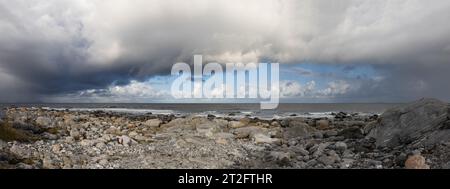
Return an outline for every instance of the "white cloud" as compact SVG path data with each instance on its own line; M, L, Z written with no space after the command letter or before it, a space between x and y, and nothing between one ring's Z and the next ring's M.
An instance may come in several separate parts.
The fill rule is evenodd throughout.
M343 95L349 92L351 88L351 85L347 83L348 82L341 80L337 80L339 81L333 81L328 83L328 87L324 89L318 91L318 95L319 94L323 96L330 96Z
M160 89L153 87L151 81L138 82L140 81L132 80L129 84L125 85L112 85L104 89L90 89L84 90L77 92L68 94L52 96L47 100L51 102L146 102L159 99L167 99L170 95L168 91Z
M314 94L315 90L315 85L316 85L315 81L311 81L307 82L304 86L299 83L300 82L294 81L281 81L280 84L280 96L283 97L301 97L310 96Z

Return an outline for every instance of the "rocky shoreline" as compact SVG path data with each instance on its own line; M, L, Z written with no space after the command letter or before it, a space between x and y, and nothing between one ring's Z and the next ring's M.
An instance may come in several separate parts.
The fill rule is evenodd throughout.
M335 113L333 118L306 118L293 116L280 119L267 120L247 117L241 118L191 115L181 116L174 115L134 114L98 111L76 111L35 108L6 108L5 117L0 122L0 168L10 168L31 169L35 168L54 169L102 169L123 168L127 169L156 168L266 168L367 168L371 169L410 168L450 168L450 109L448 104L432 99L423 99L401 107L388 110L380 116L351 114L341 112Z

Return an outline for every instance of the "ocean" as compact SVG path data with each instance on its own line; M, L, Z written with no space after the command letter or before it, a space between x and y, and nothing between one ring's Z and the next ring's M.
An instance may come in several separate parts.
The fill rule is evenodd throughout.
M259 109L260 104L245 104L241 103L235 104L229 104L205 103L193 104L145 103L59 103L55 104L49 103L43 103L41 104L0 104L0 117L4 115L3 108L10 107L39 107L49 109L68 109L74 111L94 111L98 110L129 113L136 114L150 113L157 114L176 114L180 115L187 114L195 114L204 115L211 114L217 116L247 116L265 118L276 118L289 116L312 117L328 117L334 112L340 112L366 114L381 114L387 109L400 105L395 103L288 103L281 103L278 108L273 110L263 110Z

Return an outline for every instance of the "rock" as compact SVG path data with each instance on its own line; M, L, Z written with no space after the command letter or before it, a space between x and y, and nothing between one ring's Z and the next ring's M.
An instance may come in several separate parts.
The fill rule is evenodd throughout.
M318 157L322 155L324 151L329 145L329 143L321 143L318 145L314 145L311 149L310 147L310 152L313 153L313 157Z
M288 138L302 137L306 137L311 135L315 133L316 131L317 130L311 127L307 124L303 122L295 122L295 124L290 124L290 126L285 128L283 128L284 138L290 139Z
M61 150L61 146L59 144L56 144L52 145L52 152L55 153L59 153Z
M270 137L266 135L261 133L258 133L254 135L253 138L256 144L267 143L271 144L274 143L279 143L280 140L275 138L270 138Z
M347 113L341 112L338 113L334 115L336 116L333 118L338 119L344 119L350 117L346 115L348 114Z
M216 134L219 130L218 127L214 126L216 125L208 124L201 124L196 127L197 132L208 137L212 137L215 132Z
M345 138L352 139L356 139L363 138L364 136L361 129L357 127L351 127L353 128L348 128L343 130L338 133L338 135L343 136Z
M369 134L371 130L372 131L378 124L378 121L374 121L367 123L365 127L363 129L363 134ZM369 137L371 137L370 135Z
M301 125L305 124L305 119L303 118L298 117L294 118L291 118L285 119L281 121L281 125L284 127L291 127L299 125Z
M317 160L319 162L324 164L325 165L333 165L336 161L336 156L330 156L322 155L324 156L320 156Z
M99 164L103 166L107 164L108 162L108 160L106 159L101 159L99 162Z
M323 120L318 120L316 123L316 128L320 130L324 130L329 129L330 125L329 120L327 120L321 119Z
M420 139L424 139L421 143L428 145L433 145L442 141L450 141L450 129L441 129L449 117L449 106L448 104L435 99L422 99L417 101L398 107L387 110L379 118L380 122L371 131L369 135L375 137L377 146L383 146L394 147L403 144L411 143Z
M89 147L93 146L96 142L96 141L89 140L85 139L85 140L80 141L80 145L85 147Z
M314 138L318 139L322 139L323 137L323 133L321 132L314 132L313 137L314 135Z
M128 133L128 136L132 138L133 138L139 135L136 131L130 131L132 132Z
M118 143L123 145L125 146L129 146L133 144L138 143L129 137L124 135L119 137L118 138Z
M335 130L328 130L323 133L324 137L328 138L331 137L339 135L337 134L339 133Z
M355 161L354 159L350 159L344 158L343 160L342 158L342 164L341 162L340 167L341 169L350 168L352 166Z
M291 159L291 154L287 152L273 151L271 153L270 151L269 157L270 155L271 159L278 161L290 161Z
M246 124L242 122L238 121L230 121L229 123L228 121L228 126L231 128L240 128L246 126Z
M343 152L347 149L347 144L343 142L336 142L335 146L336 150Z
M218 132L220 133L215 133L214 136L215 139L223 139L230 140L235 138L235 135L230 133L224 132Z
M19 145L20 144L15 143L11 146L10 151L11 153L23 159L27 159L31 157L32 155L32 154L31 150L25 149L24 147Z
M36 118L36 124L43 127L51 127L52 125L52 121L51 119L47 117L41 117L43 116Z
M7 147L7 143L0 139L0 150L2 150Z
M50 156L45 156L43 160L42 159L42 164L43 168L48 169L53 169L58 168L54 165L54 161L53 161Z
M408 169L428 169L430 168L429 165L426 164L426 161L424 157L418 154L410 156L409 156L405 162L405 168Z
M161 120L159 119L150 119L146 121L142 124L144 124L146 126L154 128L155 127L159 127L161 123Z
M302 156L307 156L309 155L309 151L305 150L303 147L299 146L297 148L296 146L293 150L294 152L300 154Z
M80 132L76 129L71 129L69 133L71 137L75 139L76 140L80 139L81 137L81 136Z
M237 135L236 136L236 138L246 138L251 137L256 134L259 133L263 133L265 130L262 128L254 126L247 126L249 127L244 127L238 128L233 130L233 134Z
M18 163L16 166L17 169L32 169L35 168L31 165L30 165L23 163Z
M43 132L45 133L42 133L42 138L50 140L57 140L58 138L59 137L55 134L52 134L47 132Z

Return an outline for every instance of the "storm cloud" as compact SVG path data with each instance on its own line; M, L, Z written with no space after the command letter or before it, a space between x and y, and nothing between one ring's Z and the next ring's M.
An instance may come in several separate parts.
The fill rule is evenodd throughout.
M335 1L321 0L280 0L218 1L196 0L181 1L177 0L138 0L134 1L118 0L18 0L12 1L0 0L0 102L39 101L53 95L74 94L91 90L100 91L109 90L114 87L141 86L137 83L158 75L168 75L173 64L177 62L190 62L194 54L202 54L207 62L249 62L270 61L285 64L296 64L305 62L347 65L370 64L382 76L376 79L337 80L330 84L330 90L322 93L335 93L342 97L375 101L393 101L428 96L450 100L450 90L448 86L450 67L450 2L445 0L426 1L420 0L339 0ZM338 86L345 83L345 94ZM293 91L289 94L305 94L304 89L299 93ZM302 74L313 74L302 69Z

